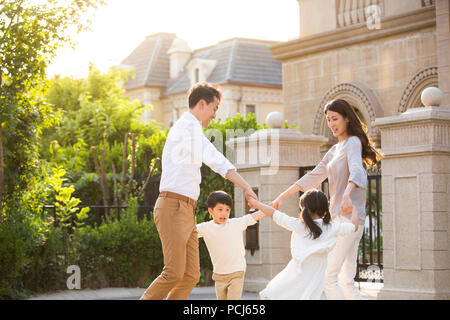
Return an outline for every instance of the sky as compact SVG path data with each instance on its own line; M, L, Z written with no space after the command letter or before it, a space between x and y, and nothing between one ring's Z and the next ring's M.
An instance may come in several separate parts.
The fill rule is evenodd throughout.
M97 9L89 31L84 32L75 36L76 45L74 50L68 46L60 49L52 63L47 70L47 75L51 77L56 74L67 76L73 76L78 78L87 76L90 61L98 68L104 72L111 66L117 65L123 60L149 35L161 32L175 33L178 37L186 40L193 50L215 44L223 40L235 37L282 41L287 41L297 38L299 33L299 12L297 0L107 0L108 5Z

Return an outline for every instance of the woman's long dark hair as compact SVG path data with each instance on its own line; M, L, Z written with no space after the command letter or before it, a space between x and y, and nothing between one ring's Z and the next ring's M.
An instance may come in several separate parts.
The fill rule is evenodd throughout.
M347 131L348 135L353 136L357 136L360 140L362 144L362 158L364 163L369 166L374 166L383 158L383 154L375 147L374 143L368 134L367 135L368 130L366 125L360 121L360 120L353 109L348 102L342 99L331 100L325 107L324 110L324 114L326 115L328 111L333 111L338 113L349 120Z
M316 189L310 189L303 194L300 198L300 206L302 209L302 216L303 220L309 231L309 236L314 239L318 238L322 234L322 230L318 224L311 218L311 214L315 213L322 218L324 226L330 224L331 217L329 211L328 199L324 193Z

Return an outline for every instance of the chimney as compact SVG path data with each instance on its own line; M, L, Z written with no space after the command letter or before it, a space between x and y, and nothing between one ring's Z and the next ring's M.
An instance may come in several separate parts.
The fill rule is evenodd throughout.
M192 55L192 51L186 41L179 38L175 38L168 52L170 59L170 79L173 79L177 77L183 69L186 63L188 62Z

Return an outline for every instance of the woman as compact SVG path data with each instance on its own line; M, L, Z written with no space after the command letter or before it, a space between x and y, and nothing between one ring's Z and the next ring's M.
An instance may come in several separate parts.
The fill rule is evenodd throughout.
M369 166L373 166L382 158L382 154L376 149L373 142L367 134L367 127L361 122L352 108L345 100L339 99L330 102L325 106L324 111L327 120L327 124L338 141L325 155L319 164L309 173L305 175L294 184L278 196L270 205L276 209L280 208L283 199L300 191L304 192L310 189L318 187L328 177L330 200L330 212L333 219L349 222L349 215L352 211L352 205L358 210L359 226L358 231L338 239L335 246L328 256L328 264L326 272L325 293L328 299L361 299L359 291L354 284L354 280L359 243L364 230L367 174L362 162Z

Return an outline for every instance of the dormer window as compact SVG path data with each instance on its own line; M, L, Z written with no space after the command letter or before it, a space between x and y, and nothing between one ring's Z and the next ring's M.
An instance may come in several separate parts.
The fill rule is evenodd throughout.
M183 70L186 64L192 56L192 51L186 41L178 38L175 38L168 52L170 59L170 78L175 79Z
M210 76L214 69L216 65L216 61L207 59L194 58L187 64L186 68L189 72L189 76L191 84L192 85L199 82L208 81L208 77Z

